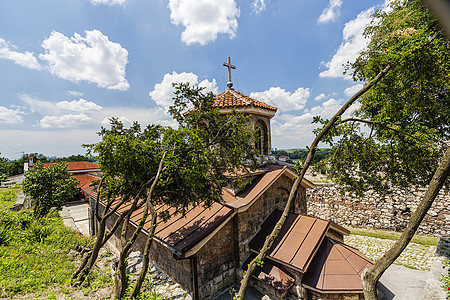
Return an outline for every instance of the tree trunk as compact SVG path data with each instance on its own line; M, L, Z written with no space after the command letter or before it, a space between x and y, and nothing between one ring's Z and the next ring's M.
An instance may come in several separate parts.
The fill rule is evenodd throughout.
M257 266L257 261L264 261L268 251L272 245L274 240L278 235L287 218L288 214L291 212L294 202L297 196L299 186L311 162L317 147L322 137L327 134L330 129L340 118L349 107L362 95L366 92L383 77L390 69L392 65L387 65L377 76L368 83L345 103L341 108L323 128L316 137L310 147L307 157L300 174L296 179L291 189L287 203L280 219L270 235L267 236L264 244L257 257L250 262L242 280L240 288L236 296L236 299L245 299L245 295L248 287L251 276Z
M152 243L155 232L157 220L157 214L152 204L150 202L150 214L152 218L151 225L150 229L148 233L148 238L145 245L143 256L143 262L141 271L130 297L132 299L136 297L139 293L146 276L148 268L149 262L149 256Z
M365 300L377 300L376 286L377 282L385 271L398 257L406 247L414 235L421 222L427 213L450 173L450 146L447 148L442 161L436 171L423 198L415 211L412 215L404 231L397 242L375 263L373 267L364 271L362 275L362 281L364 292Z

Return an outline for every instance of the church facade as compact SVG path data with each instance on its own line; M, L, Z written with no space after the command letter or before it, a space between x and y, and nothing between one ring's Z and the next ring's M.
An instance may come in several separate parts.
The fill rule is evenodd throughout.
M210 299L238 284L248 264L258 253L267 234L271 232L279 218L288 198L296 174L288 165L270 158L271 150L270 119L275 115L277 108L234 91L229 77L228 90L216 96L216 104L224 115L234 110L249 115L249 125L256 130L261 138L255 142L255 146L266 159L256 171L243 175L245 184L242 189L226 188L222 190L222 202L212 204L208 209L201 205L189 207L185 216L174 215L165 222L159 221L157 225L151 252L151 260L155 263L175 281L191 292L193 299ZM348 230L329 221L307 216L306 205L306 190L314 188L314 184L304 178L296 198L294 212L290 213L286 222L269 252L264 265L254 272L251 286L268 295L273 299L363 299L360 276L363 270L373 263L357 250L348 246L343 243L343 236L349 234ZM142 251L147 237L150 221L148 221L135 244L135 250ZM95 195L94 186L82 190L90 197L92 205ZM136 211L131 218L134 227L139 219L140 211ZM156 210L173 212L176 208L161 206ZM118 247L120 239L118 233L110 242ZM113 224L117 215L109 221L109 227ZM92 220L91 224L95 231L96 223Z

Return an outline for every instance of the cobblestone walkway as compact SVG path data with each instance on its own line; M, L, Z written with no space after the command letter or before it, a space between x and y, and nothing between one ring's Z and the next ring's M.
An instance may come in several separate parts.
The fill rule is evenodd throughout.
M407 266L407 267L422 270L430 270L434 255L436 251L436 246L426 246L410 242L406 248L400 256L394 263L395 264ZM374 261L380 258L395 242L395 241L387 239L355 235L345 236L344 239L345 243L358 249L368 257Z

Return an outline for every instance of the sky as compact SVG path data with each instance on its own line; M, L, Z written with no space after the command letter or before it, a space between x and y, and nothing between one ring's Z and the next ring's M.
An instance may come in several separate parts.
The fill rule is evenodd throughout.
M315 1L297 0L146 0L0 0L0 156L15 160L25 153L37 152L49 156L66 156L86 153L82 145L100 141L97 133L102 126L109 126L108 118L117 117L127 125L137 120L143 126L153 123L175 126L174 120L166 113L172 102L173 92L172 82L187 82L218 94L227 88L228 72L222 65L229 56L236 67L231 74L234 90L277 107L278 111L272 121L272 148L284 149L301 148L310 145L314 137L312 119L316 114L328 119L363 84L344 74L344 64L353 61L369 41L363 36L364 27L371 21L371 12L385 7L384 0L319 0Z

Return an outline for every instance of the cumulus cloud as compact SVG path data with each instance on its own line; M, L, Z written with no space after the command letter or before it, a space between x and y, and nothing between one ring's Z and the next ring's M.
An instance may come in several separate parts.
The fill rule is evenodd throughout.
M352 78L348 75L344 75L344 65L348 62L354 62L360 51L366 47L368 40L363 35L364 28L371 22L371 15L374 9L373 7L358 14L358 16L354 19L345 24L343 31L343 41L330 61L326 63L323 63L327 69L319 74L320 77L327 77L342 78L350 80Z
M38 126L44 128L60 128L77 127L90 121L92 119L85 114L81 113L79 114L69 114L58 116L46 116L42 118L39 122Z
M270 0L254 0L251 6L254 13L259 14L263 11L266 10L267 2L270 2Z
M217 84L215 78L211 81L206 79L200 82L197 75L193 73L188 73L184 72L179 74L174 71L173 70L172 74L168 73L164 75L162 82L155 84L153 91L149 92L149 96L155 101L157 105L164 107L166 109L173 104L173 100L175 89L172 85L174 83L189 83L192 85L205 88L204 91L206 93L211 92L217 95L218 89Z
M352 96L361 89L362 89L363 85L364 84L359 83L357 84L356 84L347 88L344 90L344 94L347 96Z
M19 99L27 104L31 113L50 114L52 114L57 113L57 109L55 104L49 101L39 99L33 96L26 94L19 94Z
M98 105L93 102L90 102L84 99L78 99L80 100L76 100L70 101L72 102L66 101L58 102L56 105L57 108L62 110L66 110L80 112L93 111L97 111L102 109L102 107Z
M34 69L38 70L42 68L33 53L28 51L21 53L23 52L14 51L17 47L8 42L1 38L0 39L0 58L11 60L16 64L26 67L30 69Z
M10 109L3 106L0 106L0 123L3 124L13 124L22 123L23 121L23 117L21 116L25 113L17 109Z
M319 17L317 21L318 23L322 23L323 24L332 22L336 20L336 18L340 16L340 11L342 4L342 0L330 0L328 6L324 9L322 13Z
M128 90L129 84L125 77L125 69L128 62L128 51L118 43L111 42L106 35L96 29L91 31L85 31L85 38L75 32L73 37L67 37L63 34L55 31L51 33L50 37L43 41L42 46L45 50L45 54L40 54L39 57L48 63L48 67L51 73L61 78L75 82L84 81L95 83L100 87L117 90Z
M324 93L322 93L320 94L314 98L315 101L319 101L324 99L326 96Z
M250 94L250 97L259 100L277 107L281 112L293 111L303 109L307 101L311 94L310 89L301 87L299 88L293 93L279 87L271 87L270 89L263 92L254 92Z
M78 91L67 91L67 95L68 94L72 96L79 97L83 96L83 93Z
M91 3L95 5L100 5L102 4L112 6L119 5L123 6L124 4L125 6L126 0L91 0Z
M218 34L227 34L230 38L234 38L238 25L237 17L241 14L234 0L209 1L187 0L169 0L168 6L171 11L171 20L172 24L186 27L181 36L181 40L188 45L195 44L204 45L216 39Z

